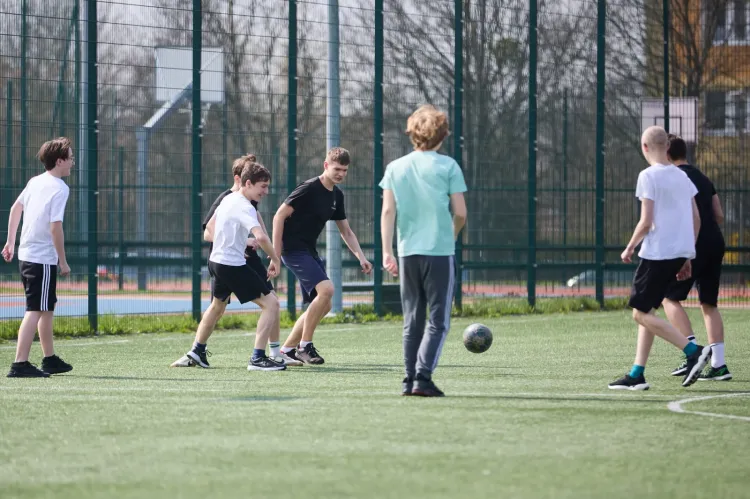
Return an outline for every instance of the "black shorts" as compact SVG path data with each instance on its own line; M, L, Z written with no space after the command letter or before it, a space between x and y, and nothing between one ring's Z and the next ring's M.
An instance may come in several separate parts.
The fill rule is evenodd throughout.
M718 300L722 263L724 255L724 248L719 248L719 250L712 253L704 252L699 252L696 257L692 262L692 271L691 278L684 281L676 281L669 288L665 298L675 301L684 301L688 296L694 284L698 291L699 299L700 303L715 306L718 304Z
M254 252L251 255L248 251L246 254L246 264L258 274L262 278L267 278L267 269L263 264L259 255ZM216 280L213 274L211 274L210 287L210 291L212 300L215 295ZM265 283L267 290L267 294L274 291L274 287L271 281L267 279ZM230 298L227 302L231 302Z
M236 266L229 266L209 261L209 272L212 278L212 296L226 302L232 293L233 293L242 304L252 301L270 293L263 279L248 265Z
M305 251L290 251L282 255L281 259L285 266L292 272L299 282L303 298L303 304L311 303L317 295L316 286L321 282L329 280L326 271L325 266L318 256Z
M26 301L26 311L54 311L55 306L57 299L56 294L57 266L53 265L19 261L19 267L22 280L25 289Z
M667 260L653 260L641 259L634 275L629 302L630 307L646 313L659 308L666 295L669 288L677 280L676 276L685 262L685 257Z

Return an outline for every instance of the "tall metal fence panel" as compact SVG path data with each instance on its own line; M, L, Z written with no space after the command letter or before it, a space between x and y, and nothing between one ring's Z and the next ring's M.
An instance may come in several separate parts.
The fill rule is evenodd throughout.
M422 103L432 103L448 113L452 132L439 151L457 159L467 180L468 223L457 244L457 306L510 296L534 303L552 297L589 297L600 302L628 294L633 268L619 257L640 215L634 192L638 172L647 166L640 151L640 135L647 126L658 124L687 140L690 160L713 180L725 214L726 247L721 305L746 306L750 297L750 151L748 147L750 2L685 0L449 0L404 2L395 0L207 0L143 2L132 0L20 0L0 5L0 163L0 224L5 234L10 207L31 177L44 171L35 154L42 142L61 135L73 139L77 166L66 180L71 189L63 228L72 275L58 281L58 315L87 317L94 330L102 315L200 314L209 305L208 244L202 238L202 222L215 198L232 184L231 167L235 158L251 152L272 172L271 189L258 210L270 232L275 210L296 185L321 173L327 149L337 144L350 150L353 159L343 188L348 219L375 271L365 276L331 222L317 244L337 288L333 309L372 304L378 314L400 311L398 281L381 272L379 182L388 163L413 149L404 132L408 115ZM25 310L17 262L0 264L0 328L15 328ZM284 308L295 314L302 308L299 286L286 270L274 282ZM232 303L229 311L252 310L255 306Z

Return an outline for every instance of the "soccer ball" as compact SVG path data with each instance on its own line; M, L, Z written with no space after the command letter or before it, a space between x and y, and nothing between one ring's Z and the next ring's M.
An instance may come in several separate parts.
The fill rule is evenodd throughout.
M476 323L468 326L463 333L463 343L467 350L473 353L481 353L487 351L491 346L493 339L492 333L488 327L482 324Z

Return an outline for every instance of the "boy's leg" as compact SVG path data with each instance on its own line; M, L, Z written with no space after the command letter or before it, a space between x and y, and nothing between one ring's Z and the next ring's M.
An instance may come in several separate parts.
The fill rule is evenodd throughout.
M644 326L638 326L638 335L636 351L636 356L633 365L645 368L654 340L654 335L647 330Z
M298 317L289 335L282 348L282 352L286 353L286 352L296 349L300 342L302 338L302 334L304 323L306 317L307 311L306 311Z
M694 335L689 317L679 301L673 300L666 298L662 303L666 315L670 323L687 338L694 337Z
M72 370L73 366L67 363L55 354L53 339L53 324L54 312L50 311L46 312L41 312L41 316L38 323L38 329L41 347L44 355L41 366L42 370L50 374L61 374Z
M721 273L721 268L724 252L722 247L713 255L707 255L706 264L697 282L699 298L710 345L712 350L711 365L701 376L700 380L731 380L732 376L726 365L724 343L724 324L718 308L718 301Z
M280 362L266 356L265 349L268 339L274 330L278 330L279 326L280 307L278 299L275 294L269 293L253 300L261 309L261 314L257 326L256 332L255 347L251 358L248 364L248 370L276 371L287 369L283 361Z
M455 277L454 256L424 256L425 265L424 284L425 294L429 308L429 321L418 351L416 371L417 369L416 385L412 394L425 394L442 396L442 392L432 383L432 375L437 366L444 342L447 336L450 325L450 317L454 293Z
M29 359L30 349L37 331L39 319L41 318L42 312L36 311L26 311L23 319L19 328L18 340L17 344L15 361L16 363L27 362Z
M310 304L305 314L305 319L303 324L302 337L301 342L312 342L315 330L322 320L330 311L332 307L332 299L334 292L333 284L330 280L326 280L319 283L315 286L316 295Z
M417 373L417 360L420 347L425 332L427 300L424 288L424 257L417 255L400 258L400 290L404 321L403 322L403 345L405 370L404 395L411 395L412 385Z
M209 355L206 346L207 341L225 310L229 300L228 296L223 300L214 296L208 308L204 313L197 330L193 346L189 352L179 359L170 365L173 367L191 367L195 365L205 368L211 367L206 357Z

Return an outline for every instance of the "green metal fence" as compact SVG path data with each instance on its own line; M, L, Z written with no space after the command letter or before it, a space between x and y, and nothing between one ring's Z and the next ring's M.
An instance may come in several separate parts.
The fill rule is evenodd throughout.
M452 132L441 151L456 158L467 178L469 220L459 243L458 306L480 299L516 296L530 301L553 296L589 296L598 300L627 294L632 268L618 260L639 216L634 190L637 174L645 165L639 150L639 137L645 124L664 124L690 141L692 160L714 180L727 216L724 229L727 242L722 303L744 307L748 300L750 152L747 148L750 35L748 2L683 0L572 0L568 2L533 0L448 0L403 2L396 0L338 0L340 144L353 152L353 163L344 188L349 219L369 257L380 263L379 181L388 162L411 150L404 132L406 117L419 105L428 101L449 112ZM0 5L0 83L5 104L1 108L0 223L5 231L8 209L29 179L43 170L33 155L42 142L60 134L73 137L77 158L64 225L72 276L59 280L59 315L87 316L95 329L100 315L186 313L198 317L207 304L206 244L201 241L201 220L216 195L229 186L232 159L253 151L273 174L272 189L259 210L269 227L275 210L295 184L320 173L326 149L326 136L330 0L163 0L146 4L132 0L20 0ZM379 314L398 306L397 284L377 267L373 277L365 277L344 249L342 278L345 304L373 303ZM15 264L0 264L0 319L17 319L23 316L23 293ZM183 49L189 80L157 80L157 68L171 70L163 49ZM292 314L301 306L292 275L285 273L275 282L281 298ZM219 82L221 97L203 98ZM217 52L223 64L218 70L212 65Z

